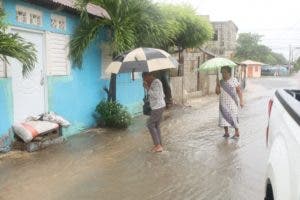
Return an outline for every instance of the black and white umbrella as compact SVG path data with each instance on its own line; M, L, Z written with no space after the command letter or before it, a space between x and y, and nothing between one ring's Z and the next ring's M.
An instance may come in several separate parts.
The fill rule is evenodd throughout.
M109 74L109 73L113 73L118 74L118 73L139 72L150 72L164 69L175 68L179 65L175 58L173 58L170 54L165 51L160 49L150 48L138 48L128 52L116 57L112 63L110 63L105 72Z

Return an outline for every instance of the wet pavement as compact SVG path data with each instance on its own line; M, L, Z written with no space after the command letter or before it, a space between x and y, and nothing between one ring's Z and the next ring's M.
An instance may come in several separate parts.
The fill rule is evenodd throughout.
M7 154L0 154L0 200L40 199L47 200L91 199L112 200L146 200L150 199L177 200L243 200L264 199L264 175L266 166L267 150L265 143L265 132L267 116L267 102L277 88L300 88L300 79L299 78L266 78L249 80L246 91L244 92L245 106L240 112L240 126L241 137L238 141L222 138L223 130L217 127L218 117L218 99L215 95L191 100L188 106L174 108L166 112L162 126L162 135L165 151L161 153L153 153L149 151L152 145L150 136L144 126L146 117L140 117L134 120L134 125L125 131L121 131L98 129L92 129L70 138L63 144L51 146L41 151L32 153L13 151Z

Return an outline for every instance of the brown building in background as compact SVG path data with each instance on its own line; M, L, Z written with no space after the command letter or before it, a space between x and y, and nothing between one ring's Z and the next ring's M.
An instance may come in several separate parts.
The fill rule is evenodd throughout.
M265 64L260 62L250 60L246 60L240 63L246 65L246 74L248 78L257 78L261 77L261 69L262 65L266 65Z
M238 28L233 22L234 21L228 20L230 21L221 21L211 22L213 26L214 30L214 37L212 41L210 41L204 45L204 48L209 51L218 56L222 57L231 58L234 56L234 52L236 48L236 43Z

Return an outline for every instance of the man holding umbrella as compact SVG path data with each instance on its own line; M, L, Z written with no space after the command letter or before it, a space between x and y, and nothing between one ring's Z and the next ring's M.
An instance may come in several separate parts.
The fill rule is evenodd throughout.
M164 109L166 105L165 100L164 101L165 95L163 89L162 82L154 77L154 76L151 72L159 71L178 67L178 62L170 54L163 50L154 48L140 47L120 55L115 58L113 62L111 62L106 70L106 73L112 73L116 74L121 73L126 73L143 72L142 77L143 75L144 86L148 93L150 102L151 112L150 117L147 123L147 126L151 134L154 143L154 147L152 149L153 152L161 152L163 149L161 140L160 123Z
M162 115L166 105L164 98L165 97L162 84L160 80L154 77L154 75L150 72L143 72L142 75L145 89L146 89L149 96L150 105L151 109L151 113L149 118L147 122L147 126L151 135L154 145L154 147L150 150L153 152L162 152L163 150L161 136L160 124L162 117Z

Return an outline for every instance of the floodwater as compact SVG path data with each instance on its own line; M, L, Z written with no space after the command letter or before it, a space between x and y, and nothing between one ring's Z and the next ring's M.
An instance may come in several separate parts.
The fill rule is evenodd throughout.
M98 129L92 129L68 139L65 143L52 146L38 152L31 153L15 151L0 155L0 200L41 200L74 200L90 199L113 200L203 200L253 200L264 199L264 180L267 156L267 149L265 143L265 130L267 122L267 102L277 88L300 87L300 78L270 78L254 79L248 81L247 89L244 94L245 106L240 112L240 127L241 137L238 141L222 138L223 130L217 127L218 117L218 100L216 95L192 100L185 107L177 107L165 112L162 128L162 135L165 151L161 153L153 153L149 151L152 145L150 136L144 126L146 117L140 117L135 120L134 125L125 131Z

